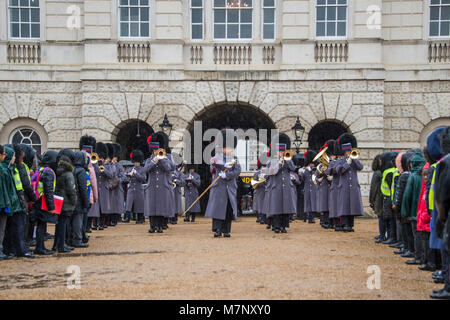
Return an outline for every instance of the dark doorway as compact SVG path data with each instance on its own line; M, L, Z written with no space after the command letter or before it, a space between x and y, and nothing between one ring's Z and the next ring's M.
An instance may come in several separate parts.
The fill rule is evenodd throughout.
M202 134L207 130L211 128L221 129L226 128L247 130L252 128L256 130L261 129L267 129L270 139L270 129L275 129L275 125L268 116L256 108L248 105L232 105L223 104L210 107L196 117L194 121L202 121ZM196 165L196 172L201 176L201 185L199 189L199 194L205 190L212 182L209 165L203 162L201 165ZM238 179L238 207L240 207L243 196L252 192L250 185L243 183L242 179ZM205 195L200 201L202 213L205 212L208 200L208 195ZM203 149L207 147L210 142L203 142ZM192 145L191 152L192 152L191 159L194 159L194 149ZM193 122L192 121L190 131L193 138Z
M348 132L347 128L340 123L331 121L326 121L317 124L311 129L309 133L308 138L309 149L318 151L323 146L326 141L332 139L336 139L342 134Z
M150 125L143 121L135 120L127 123L118 131L116 142L122 146L122 151L121 160L130 160L130 153L135 149L140 149L144 154L146 160L150 155L149 150L147 144L147 137L154 133L154 131Z

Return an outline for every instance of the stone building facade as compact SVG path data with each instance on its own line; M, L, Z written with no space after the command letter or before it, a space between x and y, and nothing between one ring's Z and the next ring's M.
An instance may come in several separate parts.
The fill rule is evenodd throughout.
M213 110L228 105L238 105L265 117L278 129L291 135L291 129L298 115L306 130L301 150L308 148L307 135L313 127L326 121L337 122L357 137L365 168L359 177L364 197L368 195L372 159L382 151L423 146L427 135L437 127L450 124L450 38L445 29L447 6L441 5L437 9L444 17L436 23L441 27L435 36L435 8L427 1L397 0L337 0L345 9L345 34L321 35L320 5L333 7L334 0L273 0L241 0L251 7L251 37L246 39L217 38L219 28L215 23L216 2L212 0L150 0L139 3L149 10L148 37L127 37L122 35L120 0L31 0L26 8L39 9L39 36L33 38L14 35L14 20L12 10L25 8L15 7L14 0L0 2L0 135L0 144L9 143L21 128L33 129L38 135L43 149L77 148L81 134L91 134L101 141L116 141L119 130L132 121L141 120L157 131L165 113L176 129L171 136L171 144L180 150L180 129L190 130L193 121ZM201 9L201 40L193 36L193 9ZM266 39L263 31L266 24L273 33L273 39ZM265 16L268 7L275 17L267 23ZM326 28L342 28L336 18ZM228 0L231 7L242 4L237 0ZM325 8L329 19L334 9Z

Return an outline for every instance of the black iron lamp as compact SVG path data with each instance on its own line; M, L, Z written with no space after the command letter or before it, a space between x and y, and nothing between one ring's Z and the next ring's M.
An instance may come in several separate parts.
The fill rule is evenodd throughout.
M305 131L305 129L302 125L299 119L299 117L297 117L297 119L294 125L291 129L294 137L294 145L296 149L296 153L298 154L302 141L303 136Z
M162 122L160 125L159 125L162 131L165 133L170 137L170 134L172 130L172 125L169 121L166 113Z

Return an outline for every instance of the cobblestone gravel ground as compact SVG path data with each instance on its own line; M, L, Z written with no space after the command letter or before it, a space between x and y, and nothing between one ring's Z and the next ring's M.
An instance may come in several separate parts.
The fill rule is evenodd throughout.
M409 266L387 246L374 243L373 238L377 234L378 222L374 219L356 219L355 233L339 233L321 228L318 223L312 225L298 221L294 222L286 234L275 234L255 222L255 217L242 217L232 225L232 238L214 239L209 219L200 218L194 223L180 222L161 234L148 234L148 225L123 224L90 234L89 249L75 249L72 253L41 257L32 260L23 258L0 262L0 299L401 299L427 299L432 289L441 287L432 283L430 272L419 271L417 266ZM381 271L381 290L371 290L367 288L367 280L372 274L367 273L367 267L377 264ZM65 272L70 265L80 266L81 289L67 289L67 281L70 275ZM53 239L46 242L47 248L51 248Z

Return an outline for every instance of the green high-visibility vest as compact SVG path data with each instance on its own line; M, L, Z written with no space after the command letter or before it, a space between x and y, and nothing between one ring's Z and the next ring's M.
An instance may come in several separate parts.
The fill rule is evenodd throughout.
M24 190L23 187L20 177L20 176L19 172L16 166L14 170L14 176L13 174L16 190L18 191L22 191Z
M381 191L384 196L389 197L391 196L391 186L389 186L386 180L387 175L391 173L393 173L398 169L394 168L392 168L385 170L383 173L381 187Z
M433 174L430 188L429 193L428 204L428 208L432 211L434 207L434 192L435 184L436 168L439 161L435 163L430 166L435 168L435 171L434 169Z
M391 201L394 201L394 194L395 184L395 180L399 175L400 177L400 171L397 169L393 174L393 176L391 186Z

